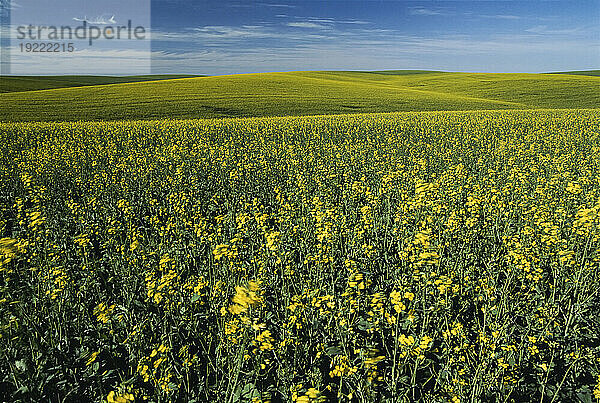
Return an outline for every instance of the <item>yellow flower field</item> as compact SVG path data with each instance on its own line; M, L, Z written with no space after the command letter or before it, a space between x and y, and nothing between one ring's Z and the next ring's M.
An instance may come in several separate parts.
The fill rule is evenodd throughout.
M528 111L431 112L246 119L0 124L0 401L309 402L461 402L484 401L593 402L600 394L600 109Z

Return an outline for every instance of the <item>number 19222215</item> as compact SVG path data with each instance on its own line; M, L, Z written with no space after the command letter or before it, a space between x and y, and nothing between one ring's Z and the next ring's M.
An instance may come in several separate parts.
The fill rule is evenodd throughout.
M20 43L20 51L28 53L48 53L69 52L73 52L75 49L73 43L47 42L27 42L23 43Z

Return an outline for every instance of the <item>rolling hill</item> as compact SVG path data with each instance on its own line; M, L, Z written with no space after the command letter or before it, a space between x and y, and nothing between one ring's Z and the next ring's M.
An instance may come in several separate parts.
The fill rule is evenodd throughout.
M411 74L383 72L291 72L287 73L267 73L173 79L8 93L0 94L0 121L13 121L120 120L125 119L195 118L301 115L405 111L562 108L597 108L600 104L600 77L559 74L507 74L420 72Z
M181 78L196 77L198 76L174 75L154 75L132 76L84 76L6 76L0 77L0 93L30 91L49 89L95 85L138 82L143 81L151 81Z
M596 76L600 76L600 70L585 70L583 71L573 71L557 72L553 72L549 74L558 74L577 75Z

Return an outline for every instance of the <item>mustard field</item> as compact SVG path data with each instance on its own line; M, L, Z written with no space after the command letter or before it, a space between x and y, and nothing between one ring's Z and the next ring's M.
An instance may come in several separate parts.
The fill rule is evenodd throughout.
M593 402L600 398L600 110L564 110L432 112L269 118L0 124L0 401L107 402L480 402Z
M397 112L404 111L438 111L556 109L597 108L600 104L600 77L572 74L492 73L451 73L423 71L418 74L391 71L375 72L309 71L293 72L245 74L177 79L166 76L97 77L92 76L0 77L0 122L51 121L96 121L216 118L236 118ZM56 86L64 86L72 88L52 88Z

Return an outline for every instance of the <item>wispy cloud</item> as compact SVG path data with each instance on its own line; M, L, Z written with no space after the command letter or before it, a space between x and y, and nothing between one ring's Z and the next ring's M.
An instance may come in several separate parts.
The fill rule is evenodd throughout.
M300 20L292 21L285 24L288 27L296 28L319 29L334 29L336 25L359 26L371 24L367 21L347 19L339 19L323 17L310 17ZM300 19L297 16L296 19Z
M320 17L312 17L307 20L314 22L321 23L342 24L364 25L369 24L369 22L368 21L349 19L324 18Z
M434 8L419 6L409 7L409 14L419 16L440 16L449 15L453 14L448 10L443 8Z
M270 7L275 8L279 8L292 9L297 7L294 5L279 3L258 3L259 6Z
M526 29L525 31L530 33L542 35L569 35L588 32L584 27L578 27L558 29L549 27L546 25L539 25Z
M446 16L457 15L455 12L447 8L437 7L413 6L415 7L409 7L408 10L410 15L421 16ZM518 20L522 18L522 17L516 15L506 14L478 14L471 12L465 12L457 14L462 16L469 17L492 19L503 20Z
M357 20L337 20L336 23L343 24L347 24L364 25L371 24L371 23L367 21Z
M293 27L283 30L281 25L264 26L260 25L245 25L243 26L208 26L188 28L175 32L156 30L152 30L152 40L158 44L162 42L180 42L184 47L210 46L239 48L243 51L256 45L264 46L267 39L271 46L280 47L308 41L325 39L335 31L328 29L321 29L313 31L298 30ZM304 25L299 28L306 28ZM288 27L284 23L283 27Z
M254 26L246 25L237 27L231 26L207 26L191 29L191 36L194 36L198 38L206 38L233 39L241 38L242 39L261 38L270 37L274 34L261 26Z
M481 15L477 15L477 17L484 18L492 19L507 20L520 20L522 17L514 15L504 14L494 14L490 15L480 14Z
M328 25L312 22L290 22L286 24L289 27L299 28L320 29L328 29L332 28Z

